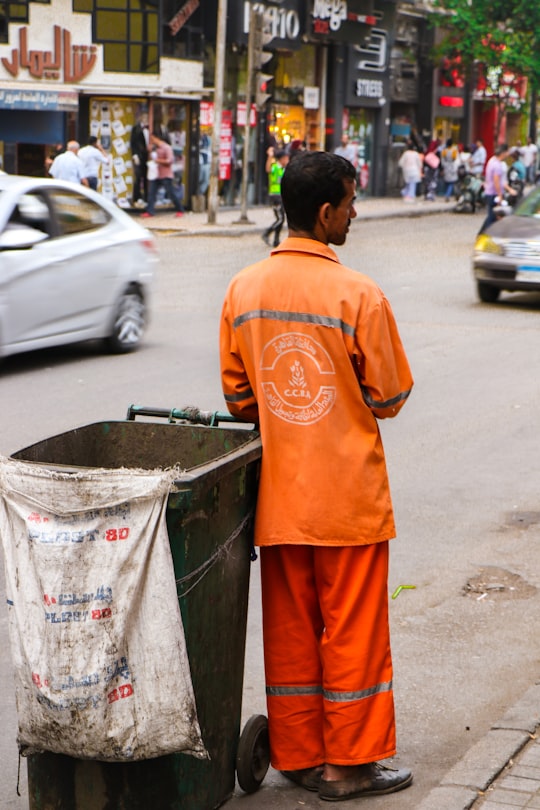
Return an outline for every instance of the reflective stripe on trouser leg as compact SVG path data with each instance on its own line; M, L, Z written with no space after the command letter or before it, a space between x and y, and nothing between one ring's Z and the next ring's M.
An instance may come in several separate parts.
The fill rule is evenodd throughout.
M314 548L306 546L273 546L260 548L267 705L271 759L273 767L280 770L295 770L314 766L324 763L322 675L319 647L323 624L314 583L313 558Z
M279 769L297 769L325 761L337 764L355 764L378 760L396 753L391 661L388 624L388 543L367 546L337 548L294 546L279 546L261 549L267 700L270 729L272 764ZM318 686L325 696L319 699Z
M392 683L393 678L388 619L388 542L338 549L331 548L317 549L316 562L316 581L325 624L321 645L323 676L326 761L338 765L349 765L380 760L395 754L395 722Z

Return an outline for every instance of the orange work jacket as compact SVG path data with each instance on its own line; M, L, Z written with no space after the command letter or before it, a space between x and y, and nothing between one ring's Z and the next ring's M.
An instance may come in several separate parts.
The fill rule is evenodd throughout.
M413 381L391 308L383 293L371 279L342 265L333 249L315 240L294 237L286 239L268 258L239 272L229 284L223 307L220 334L220 351L223 391L230 413L259 425L263 450L254 539L257 545L298 544L334 546L371 544L393 538L395 528L386 465L377 419L396 416L410 393Z

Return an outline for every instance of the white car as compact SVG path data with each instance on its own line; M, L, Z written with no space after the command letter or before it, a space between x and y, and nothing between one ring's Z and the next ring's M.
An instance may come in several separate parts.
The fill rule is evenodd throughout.
M157 246L152 235L111 202L86 187L62 181L9 175L0 175L0 358L18 353L92 339L104 339L110 351L122 353L136 349L141 342L148 316L149 298L155 266L158 260Z

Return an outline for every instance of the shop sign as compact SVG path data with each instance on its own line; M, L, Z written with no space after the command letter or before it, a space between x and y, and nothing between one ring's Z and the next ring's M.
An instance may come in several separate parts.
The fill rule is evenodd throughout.
M380 99L384 97L384 88L382 80L378 80L363 78L358 78L356 81L356 96L360 98L376 99Z
M376 19L376 26L372 27L365 38L348 48L348 55L346 104L351 107L382 108L390 98L390 74L389 67L395 24L396 10L388 4L383 4L374 10L373 15Z
M246 102L239 101L237 104L236 118L236 122L238 127L245 127L246 123ZM256 106L253 102L250 107L250 118L249 122L251 127L255 127L257 123L257 113Z
M199 122L201 127L209 128L213 128L215 120L214 117L214 103L209 101L200 101ZM238 101L236 111L236 125L239 127L245 127L246 121L246 102ZM257 113L255 104L252 103L250 109L250 126L255 127L257 123ZM221 115L228 118L232 116L232 111L224 110Z
M213 127L214 123L214 106L213 102L201 101L200 104L200 114L199 121L201 127Z
M300 48L301 38L305 31L303 23L305 12L305 0L286 0L277 3L269 2L256 2L252 4L247 0L231 0L232 9L229 16L227 34L230 41L244 45L248 44L250 13L252 7L263 14L264 33L272 36L267 47L271 49L285 48L291 50Z
M465 89L461 87L453 87L446 85L441 85L438 89L434 111L434 116L450 119L463 119L465 111Z
M0 89L0 109L67 111L78 109L79 100L78 93L65 91L46 91L38 90L34 91L28 90L12 90Z
M372 10L372 3L368 0L310 0L311 6L309 28L308 34L317 40L354 43L362 40L371 26L376 25L376 18Z
M256 3L252 5L256 10L262 12L264 21L264 32L270 34L273 39L293 41L298 39L300 32L300 22L298 12L294 9L280 6L268 5L261 3ZM249 26L250 10L252 6L251 2L244 2L244 33L249 34Z
M223 111L222 115L219 148L219 180L230 180L231 176L232 146L232 113L229 111Z
M175 36L199 6L199 0L188 0L186 2L168 23L172 35Z
M310 109L315 110L319 109L320 103L320 92L318 86L304 86L304 109Z
M28 47L28 35L29 29L26 25L18 29L18 47L12 48L10 57L2 57L1 61L3 66L12 77L17 78L20 70L27 70L30 76L37 79L43 79L62 80L66 83L78 82L87 76L95 66L97 55L97 45L72 45L70 30L54 25L53 30L53 47L49 50L32 49Z

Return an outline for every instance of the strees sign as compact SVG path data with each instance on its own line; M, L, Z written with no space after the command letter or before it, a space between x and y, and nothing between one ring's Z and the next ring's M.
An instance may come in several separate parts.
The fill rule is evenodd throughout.
M18 30L18 47L12 48L10 57L1 57L2 65L12 77L17 78L20 71L27 71L30 76L37 79L59 80L66 83L77 83L87 76L95 66L97 55L97 47L93 45L82 45L72 44L71 34L69 30L54 24L51 49L45 50L30 48L28 42L29 28L25 25Z

